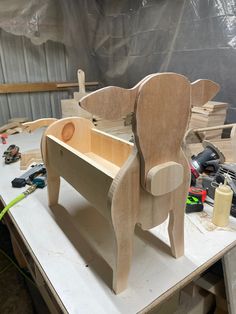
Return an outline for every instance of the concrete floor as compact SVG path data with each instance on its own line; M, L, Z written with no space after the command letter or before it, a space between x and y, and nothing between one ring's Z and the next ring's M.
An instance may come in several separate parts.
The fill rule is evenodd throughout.
M33 302L29 293L29 291L25 283L25 279L24 278L17 269L10 261L2 252L3 251L15 262L10 239L9 233L6 227L0 222L0 314L30 314L37 313L34 308Z

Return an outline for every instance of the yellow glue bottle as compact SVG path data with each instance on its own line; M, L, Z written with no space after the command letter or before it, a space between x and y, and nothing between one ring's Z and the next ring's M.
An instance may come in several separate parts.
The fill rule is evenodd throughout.
M231 188L227 184L227 177L225 177L224 184L221 183L216 189L215 192L214 204L213 213L213 217L212 222L216 225L222 227L224 227L228 225L231 206L232 204L233 192Z

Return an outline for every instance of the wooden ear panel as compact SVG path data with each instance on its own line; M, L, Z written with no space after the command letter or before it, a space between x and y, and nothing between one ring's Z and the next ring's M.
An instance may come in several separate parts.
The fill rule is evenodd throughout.
M139 82L131 89L126 89L118 87L112 86L106 87L89 94L88 96L83 97L80 101L80 106L84 109L93 114L105 119L109 120L118 119L127 114L134 111L134 106L139 86L149 77L153 76L153 74L150 74Z
M113 119L117 119L133 111L134 104L136 95L136 91L134 90L125 89L118 87L110 86L99 90L92 93L87 96L83 97L80 101L80 106L84 109L91 113L100 117L108 120Z
M202 106L214 98L219 91L220 90L220 86L216 82L209 80L205 79L201 79L191 83L191 105L194 106L198 106L196 107Z
M136 142L141 158L142 182L144 186L148 171L156 165L170 161L174 161L178 163L180 149L188 123L190 115L190 83L186 77L172 73L165 73L161 74L157 74L146 80L141 84L135 108L135 116L136 122L134 128L134 133Z

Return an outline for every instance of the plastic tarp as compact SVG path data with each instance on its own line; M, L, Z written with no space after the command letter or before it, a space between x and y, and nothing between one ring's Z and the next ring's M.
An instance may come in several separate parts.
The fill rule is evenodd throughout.
M119 1L97 0L57 0L30 0L14 0L9 1L3 0L0 4L0 27L15 34L28 36L35 43L39 44L49 39L62 42L66 45L71 78L79 67L84 69L90 79L98 79L106 85L112 84L126 87L130 87L146 75L152 73L170 71L184 74L192 81L201 78L211 79L221 84L221 90L216 99L220 101L225 101L236 107L235 77L236 73L236 0L123 0ZM228 121L236 120L233 108L229 112Z

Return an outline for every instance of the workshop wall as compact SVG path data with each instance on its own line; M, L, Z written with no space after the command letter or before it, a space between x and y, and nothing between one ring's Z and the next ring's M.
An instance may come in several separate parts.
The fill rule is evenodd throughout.
M42 45L36 46L28 39L22 36L15 36L0 29L0 82L4 83L27 82L54 81L67 81L66 66L66 58L64 46L61 44L49 41ZM67 98L69 93L61 92L45 92L47 93L16 94L0 95L0 125L6 123L10 118L19 117L26 117L30 119L35 119L43 117L60 117L60 98Z
M170 71L184 74L192 81L202 78L212 79L221 85L221 92L217 95L216 100L228 102L232 107L236 107L235 77L236 69L236 1L232 0L176 0L162 0L156 1L152 0L134 1L130 0L117 3L109 1L90 1L88 12L89 25L91 26L89 36L91 46L98 65L100 75L105 83L131 87L146 75L155 72L161 72ZM235 109L230 109L228 115L228 122L236 121Z
M57 0L33 0L29 2L25 0L16 0L11 12L4 1L0 3L0 27L6 31L19 36L10 35L5 32L1 31L1 62L5 72L0 68L0 80L10 82L27 80L31 81L48 80L76 80L76 70L81 67L86 73L87 80L97 80L106 85L117 85L125 87L131 87L143 77L148 74L155 72L171 71L184 74L192 81L201 78L213 79L221 85L221 92L217 95L216 100L228 102L231 106L228 115L227 122L236 122L236 94L234 85L236 64L236 0L139 0L123 0L119 1L99 0ZM51 94L43 96L39 94L40 99L32 103L30 95L24 96L23 111L35 118L42 116L45 110L45 116L59 116L59 99L61 95L53 96L52 108L50 108ZM20 109L16 96L12 97L1 97L1 119L18 114ZM16 66L14 77L9 76L12 70L10 59L15 60ZM20 62L25 62L26 65L17 65ZM43 109L38 108L39 101ZM13 50L8 50L12 46Z

